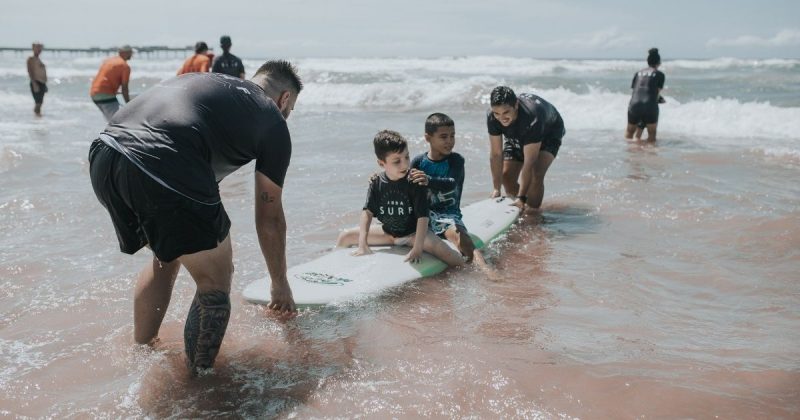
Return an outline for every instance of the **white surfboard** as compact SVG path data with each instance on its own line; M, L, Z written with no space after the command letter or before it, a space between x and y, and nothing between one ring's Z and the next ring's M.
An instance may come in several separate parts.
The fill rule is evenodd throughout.
M409 252L409 247L385 246L383 247L371 247L373 254L361 256L352 256L353 248L338 248L317 259L289 268L287 274L295 302L299 306L334 304L376 295L389 289L419 278L437 274L446 269L448 265L425 252L418 263L403 262L404 256ZM512 200L507 198L498 198L479 201L462 209L462 218L478 249L482 248L507 230L517 218L519 211L517 207L511 206ZM268 304L270 300L270 290L269 279L264 277L249 284L243 291L243 297L251 303Z

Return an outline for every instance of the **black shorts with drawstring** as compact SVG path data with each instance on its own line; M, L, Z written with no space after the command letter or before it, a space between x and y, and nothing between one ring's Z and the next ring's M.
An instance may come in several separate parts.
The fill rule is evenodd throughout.
M150 247L159 261L170 262L183 255L216 248L219 243L227 237L231 223L221 202L211 205L199 203L166 188L147 175L120 153L98 139L93 142L89 150L90 175L93 188L98 200L107 210L112 220L121 251L132 255L146 245Z
M545 151L556 157L562 143L562 140L566 132L563 123L550 132L541 142L540 151ZM509 138L504 136L503 151L504 160L509 160L521 162L524 162L524 158L523 147L518 140Z

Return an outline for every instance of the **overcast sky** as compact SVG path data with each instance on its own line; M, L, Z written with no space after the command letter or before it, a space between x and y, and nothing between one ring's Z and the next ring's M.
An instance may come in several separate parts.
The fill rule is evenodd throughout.
M48 47L109 47L123 44L185 46L202 39L219 52L218 36L228 33L233 39L233 53L250 58L288 57L369 57L396 56L419 57L478 55L501 55L542 58L643 58L650 46L659 46L663 59L729 57L756 58L800 58L800 0L729 0L725 1L681 0L648 1L616 0L478 0L449 1L425 0L215 0L176 1L172 0L2 0L0 19L0 46L23 47L38 39Z

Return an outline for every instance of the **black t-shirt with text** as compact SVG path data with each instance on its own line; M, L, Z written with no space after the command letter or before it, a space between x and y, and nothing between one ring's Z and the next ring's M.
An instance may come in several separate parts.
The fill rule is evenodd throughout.
M236 56L229 53L224 53L214 58L211 71L215 73L221 73L236 77L238 77L244 73L244 67L242 61Z
M104 132L118 141L125 156L177 191L199 201L211 203L219 201L218 181L254 159L255 168L279 186L283 185L291 154L291 138L286 122L276 105L259 86L254 83L225 75L210 73L188 73L159 83L138 96L118 111L111 119Z
M416 231L417 218L429 217L429 207L426 187L410 182L407 177L394 181L389 179L384 171L371 177L367 194L367 198L363 209L368 210L382 223L384 232L396 238L407 236Z
M564 124L560 114L554 106L537 95L529 94L519 94L518 99L518 117L509 127L504 127L494 116L490 108L487 117L488 134L495 136L503 135L509 140L517 142L522 146L529 144L541 142L550 138L560 138L563 132Z

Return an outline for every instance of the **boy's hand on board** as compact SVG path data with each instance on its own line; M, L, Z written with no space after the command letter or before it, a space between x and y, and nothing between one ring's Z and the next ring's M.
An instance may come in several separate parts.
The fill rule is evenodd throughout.
M420 259L422 252L422 251L414 247L406 254L404 261L405 262L418 263Z
M373 252L369 246L364 246L366 247L359 247L354 251L352 253L353 256L359 256L373 254Z

